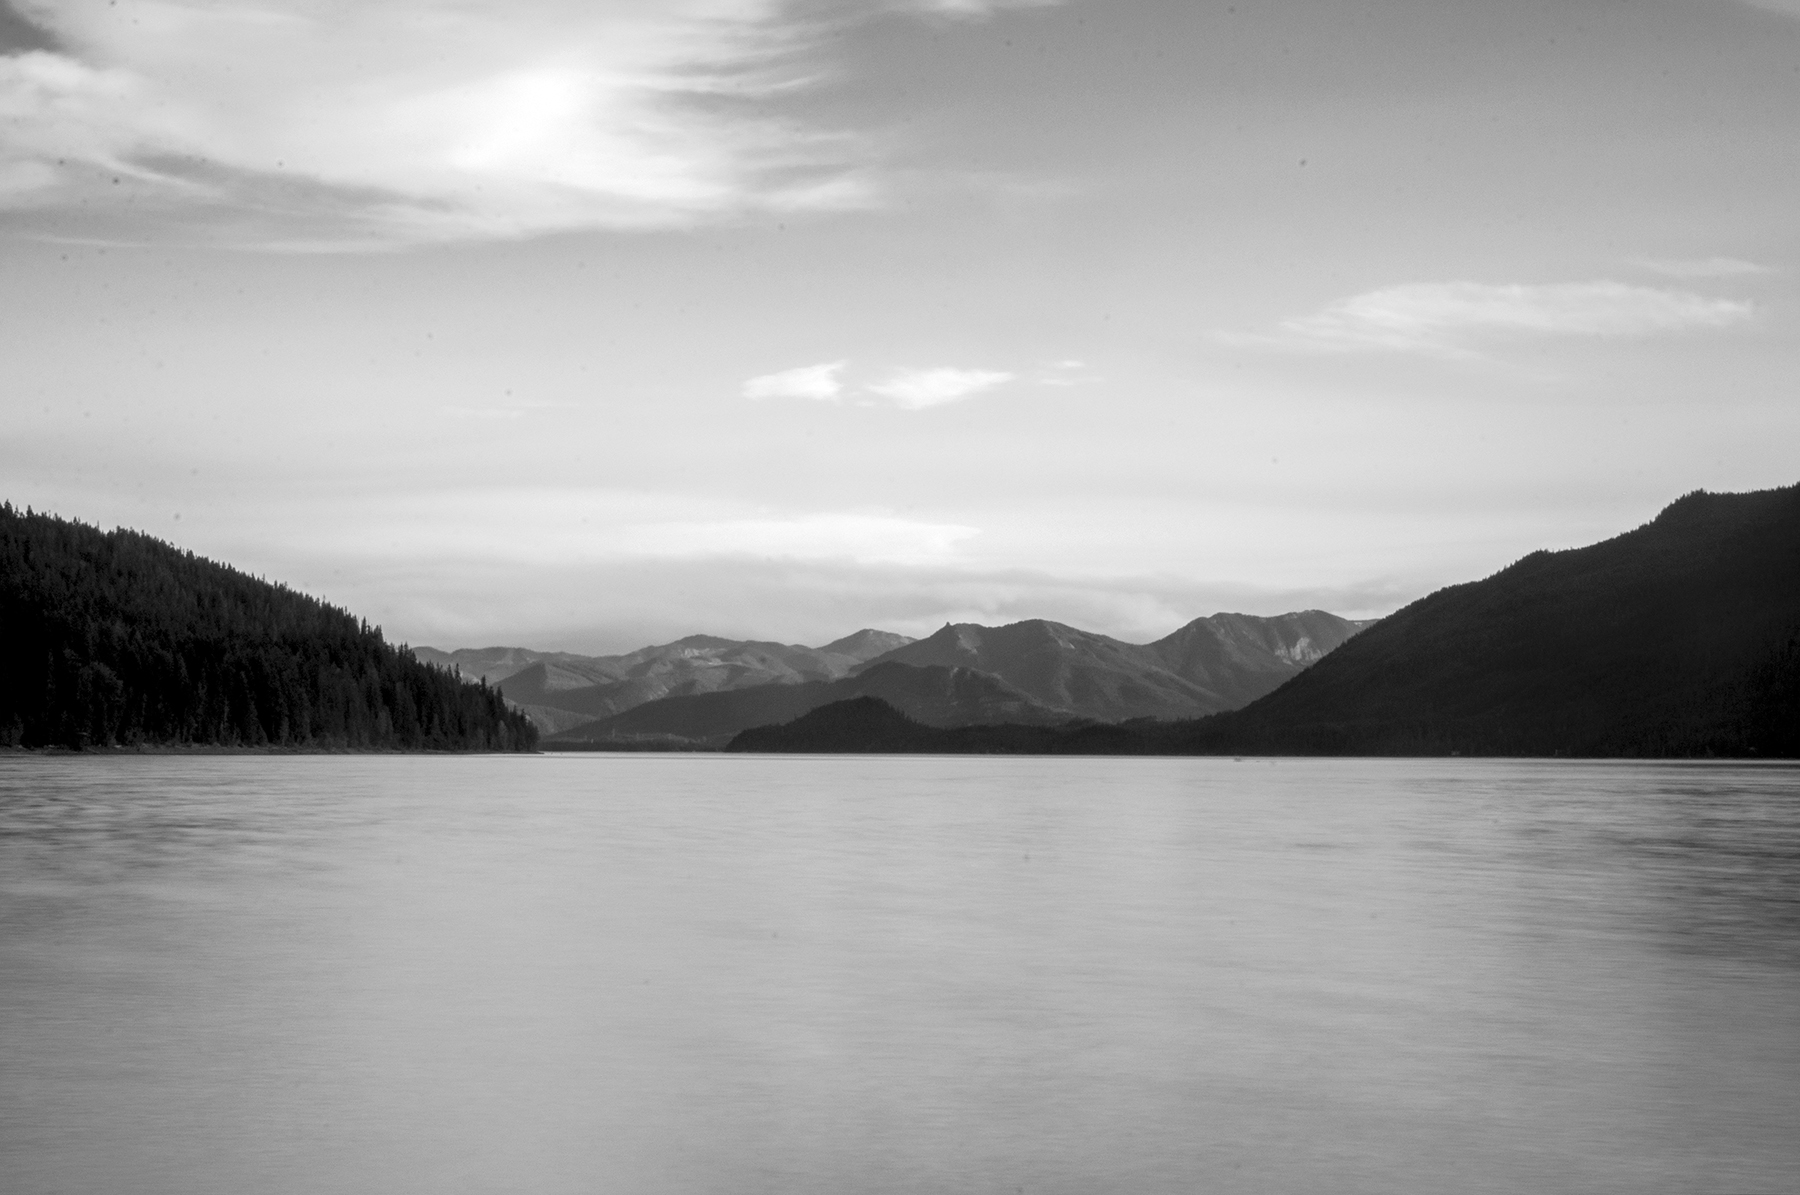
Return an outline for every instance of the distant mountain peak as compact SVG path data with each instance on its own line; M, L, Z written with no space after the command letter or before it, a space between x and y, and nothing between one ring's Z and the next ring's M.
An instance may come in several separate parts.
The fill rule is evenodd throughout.
M698 633L677 639L667 646L672 647L708 649L716 649L736 647L748 641L733 640L702 633Z
M859 662L873 658L915 641L911 637L883 630L865 628L817 648L818 652L849 656Z

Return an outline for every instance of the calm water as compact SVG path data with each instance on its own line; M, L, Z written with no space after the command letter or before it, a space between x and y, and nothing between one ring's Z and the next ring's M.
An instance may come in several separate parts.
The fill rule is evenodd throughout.
M1800 770L1774 766L1302 761L534 756L530 758L0 758L0 1185L11 1195L489 1192L1794 1192L1800 1181Z

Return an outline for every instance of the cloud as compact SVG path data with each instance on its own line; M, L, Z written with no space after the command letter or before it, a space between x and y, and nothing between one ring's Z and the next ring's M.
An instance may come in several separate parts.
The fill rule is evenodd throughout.
M979 534L979 529L961 524L940 524L876 514L830 513L780 519L741 519L712 522L681 523L634 529L621 544L633 556L662 558L735 557L813 561L838 560L866 564L928 565L949 562L963 543Z
M1682 279L1747 277L1773 273L1769 267L1735 258L1716 256L1703 259L1662 259L1648 258L1634 259L1632 264L1659 274Z
M1051 363L1040 370L1036 378L1037 384L1063 387L1080 385L1100 380L1089 371L1086 361L1077 359L1066 359Z
M0 209L44 211L71 223L84 211L140 232L159 221L257 244L381 244L521 236L561 229L671 227L751 212L845 208L872 202L868 148L856 139L775 119L762 102L809 81L804 55L817 41L789 0L398 0L345 5L331 0L239 0L230 4L135 3L116 7L103 0L32 0L21 7L58 48L0 56Z
M1375 290L1337 301L1314 315L1284 321L1274 336L1224 336L1228 341L1321 351L1392 350L1469 356L1472 342L1492 336L1637 337L1729 326L1750 319L1755 309L1749 302L1707 297L1683 291L1629 285L1612 281L1541 285L1492 285L1468 282L1408 284Z
M900 371L885 382L871 384L866 388L871 392L891 400L902 407L916 410L958 401L994 388L1013 379L1013 373L992 370L951 368L950 367Z
M343 556L443 560L485 560L535 565L651 561L746 559L924 566L957 563L962 546L981 532L974 526L898 516L884 510L774 512L676 494L563 487L478 487L415 493L366 493L336 501L320 501L311 523L296 509L296 540L315 550Z
M908 7L928 13L961 17L986 17L999 10L1017 8L1049 7L1058 4L1062 0L915 0Z
M1015 379L1015 375L1001 370L942 368L897 371L885 381L868 384L864 389L905 409L916 410L965 399ZM837 361L791 369L748 379L743 386L743 397L754 400L783 399L837 401L845 391L840 375L849 362ZM1072 385L1087 379L1077 374L1083 363L1067 361L1050 366L1041 380L1048 384Z
M835 400L840 397L843 388L838 376L848 362L838 361L796 368L752 378L743 383L743 397L754 400L777 399L801 399L825 401Z

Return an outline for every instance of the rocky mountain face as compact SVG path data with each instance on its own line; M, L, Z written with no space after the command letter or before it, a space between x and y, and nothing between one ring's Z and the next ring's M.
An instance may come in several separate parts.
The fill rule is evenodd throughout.
M508 647L479 648L445 652L430 648L414 649L421 659L460 669L464 677L496 683L509 702L530 716L543 733L552 734L668 696L720 692L764 685L789 685L842 678L865 661L912 641L894 633L866 629L819 648L698 635L616 656L584 656Z
M1148 646L1167 669L1221 697L1227 703L1219 708L1236 708L1259 698L1324 657L1374 620L1353 622L1322 611L1312 610L1267 618L1224 612L1194 621Z
M1109 722L1141 717L1186 718L1237 708L1270 692L1355 635L1364 625L1318 610L1268 617L1224 613L1196 620L1152 644L1136 645L1046 620L1030 620L995 628L954 623L926 638L880 655L862 667L888 662L966 668L998 676L1043 705L1074 716Z
M1068 721L1068 713L1046 707L999 678L960 667L914 666L888 661L836 681L809 681L669 696L573 728L544 740L548 749L635 747L721 748L742 730L789 721L824 705L862 697L876 697L925 726L946 727L986 724L1050 725Z

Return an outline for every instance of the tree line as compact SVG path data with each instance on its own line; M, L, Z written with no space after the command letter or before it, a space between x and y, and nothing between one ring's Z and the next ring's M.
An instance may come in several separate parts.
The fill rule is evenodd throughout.
M15 747L169 745L388 750L515 751L535 748L536 729L484 683L472 684L385 641L379 629L341 609L126 529L110 531L0 503L0 745Z

